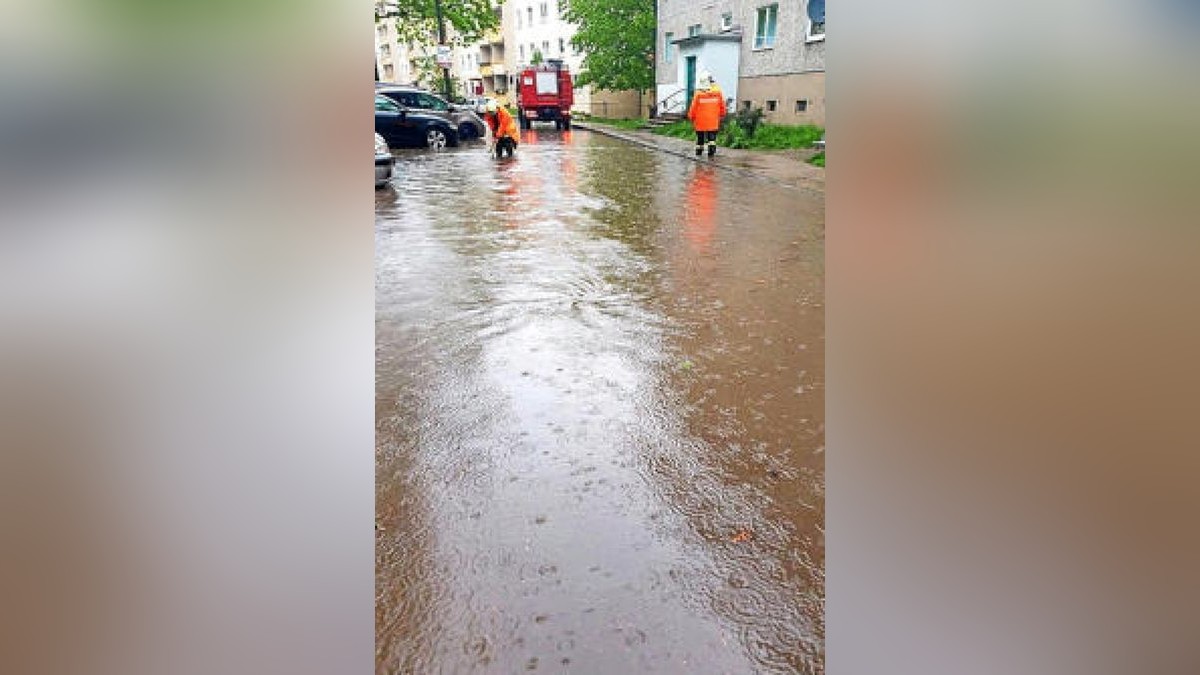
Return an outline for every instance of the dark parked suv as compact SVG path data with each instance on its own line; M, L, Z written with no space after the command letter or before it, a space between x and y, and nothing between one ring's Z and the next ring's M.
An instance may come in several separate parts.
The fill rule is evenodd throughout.
M429 147L434 150L457 145L459 140L457 130L442 116L419 110L408 109L385 96L375 94L375 132L383 136L389 146Z
M484 123L470 106L460 106L449 103L443 98L424 90L411 86L377 83L375 93L384 95L409 109L440 115L453 124L461 139L480 138L484 136L485 128Z

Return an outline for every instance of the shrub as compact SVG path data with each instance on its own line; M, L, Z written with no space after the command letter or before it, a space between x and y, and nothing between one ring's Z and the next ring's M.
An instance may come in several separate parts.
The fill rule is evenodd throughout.
M735 123L741 130L747 138L753 138L759 127L762 122L764 115L762 108L740 109L734 114L733 119Z

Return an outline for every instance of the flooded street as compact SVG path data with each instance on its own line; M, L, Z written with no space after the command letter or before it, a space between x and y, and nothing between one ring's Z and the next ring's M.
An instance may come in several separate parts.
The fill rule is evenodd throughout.
M548 128L526 131L514 161L495 161L477 144L440 153L401 152L393 188L376 192L377 673L818 673L824 671L824 204L822 195L578 130L561 134Z

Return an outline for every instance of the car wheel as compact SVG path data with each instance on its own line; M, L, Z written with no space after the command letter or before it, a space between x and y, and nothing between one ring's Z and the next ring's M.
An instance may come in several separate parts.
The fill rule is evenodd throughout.
M430 128L427 132L426 139L427 147L431 149L440 150L445 148L448 143L446 133L440 129L436 128Z

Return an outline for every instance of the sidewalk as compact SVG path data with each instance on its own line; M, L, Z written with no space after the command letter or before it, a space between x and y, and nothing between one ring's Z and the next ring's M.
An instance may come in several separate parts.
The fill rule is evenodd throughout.
M576 120L572 120L572 127L592 131L679 156L694 161L712 162L717 167L823 193L825 189L825 169L810 165L802 159L802 152L797 150L743 150L719 147L715 160L695 158L693 141L654 134L649 131L620 129L603 124Z

